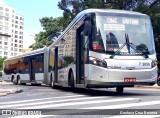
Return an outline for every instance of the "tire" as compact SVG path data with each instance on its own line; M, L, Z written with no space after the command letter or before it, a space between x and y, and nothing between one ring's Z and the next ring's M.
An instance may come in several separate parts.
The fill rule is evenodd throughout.
M26 85L26 83L21 83L21 85Z
M123 93L124 89L124 87L116 87L116 92L119 93Z
M17 86L17 78L16 80L14 76L13 75L11 80L15 86L16 84Z
M50 85L52 89L55 89L57 87L53 84L55 83L53 78L51 74L50 79Z
M160 81L159 82L158 80L157 85L160 86Z
M72 92L76 92L76 90L74 82L74 76L72 71L70 74L70 76L69 81L71 90Z
M17 76L17 85L21 85L21 80L20 76Z

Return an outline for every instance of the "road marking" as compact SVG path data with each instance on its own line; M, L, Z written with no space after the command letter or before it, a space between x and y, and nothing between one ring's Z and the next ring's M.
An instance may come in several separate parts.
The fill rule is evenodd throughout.
M133 107L144 106L148 106L153 105L160 104L160 100L156 101L150 101L137 103L133 103L121 104L117 105L103 106L94 107L82 108L83 109L119 109L120 107L120 109L124 108Z
M5 108L16 107L29 106L30 105L31 106L36 105L40 105L40 106L44 104L48 104L49 102L49 104L53 103L51 104L56 103L58 104L56 105L60 105L61 104L57 102L66 102L81 100L92 100L93 99L97 101L101 101L99 100L102 99L103 98L103 99L107 97L82 97L82 98L67 99L57 100L54 99L56 98L52 99L55 101L49 101L42 102L28 103L19 104L9 105L1 105L0 108ZM64 104L66 103L61 103L62 107L63 105ZM73 104L75 102L71 103ZM80 101L79 103L81 103ZM55 104L54 105L55 107Z
M125 91L125 89L128 90L136 90L149 91L159 91L160 93L160 87L159 89L157 88L140 88L136 87L138 88L124 88Z
M18 101L4 102L0 103L1 104L9 104L22 103L35 101L48 100L52 99L56 99L63 98L64 96L58 96L60 97L55 97L45 98L37 99L23 100ZM86 95L69 95L71 96L66 96L64 97L67 98L71 98L78 97L82 97Z
M44 108L42 109L47 108L53 108L57 107L72 106L82 105L93 104L101 103L114 102L126 101L129 100L127 101L132 100L139 100L139 98L120 98L118 99L103 100L98 100L100 99L92 101L88 101L74 102L68 103L70 102L66 103L60 103L56 104L44 105L36 106L23 107L24 110L25 109L37 109ZM24 104L24 106L28 105L26 104ZM22 109L22 108L16 108L18 109ZM96 99L94 98L92 98L92 99ZM91 96L90 98L91 100Z

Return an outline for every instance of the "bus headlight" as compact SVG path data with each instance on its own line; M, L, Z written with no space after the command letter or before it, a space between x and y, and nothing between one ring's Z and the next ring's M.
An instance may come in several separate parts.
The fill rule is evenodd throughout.
M153 60L152 61L151 66L152 68L156 66L157 64L157 59Z
M106 61L102 60L92 57L89 58L89 63L94 65L107 68L107 64Z

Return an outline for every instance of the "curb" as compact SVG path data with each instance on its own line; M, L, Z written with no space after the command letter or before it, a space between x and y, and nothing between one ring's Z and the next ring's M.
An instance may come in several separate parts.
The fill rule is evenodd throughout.
M11 93L19 93L23 92L23 90L18 88L15 89L17 90L10 90Z
M157 85L149 86L138 85L134 86L137 88L153 88L160 89L160 86Z
M14 89L8 91L4 91L4 94L3 92L1 93L0 91L0 98L2 96L6 96L10 94L19 93L23 92L23 90L18 88Z

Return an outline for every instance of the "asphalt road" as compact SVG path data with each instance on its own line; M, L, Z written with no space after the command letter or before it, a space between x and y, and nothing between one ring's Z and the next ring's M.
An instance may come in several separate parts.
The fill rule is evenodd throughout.
M116 117L115 114L120 115L121 114L127 116L124 114L129 113L133 115L141 115L139 114L149 109L148 113L154 117L160 117L160 104L160 89L148 88L126 88L124 89L124 93L120 94L116 94L115 89L78 89L76 93L71 92L69 88L62 88L60 87L56 89L53 89L48 86L43 85L41 86L21 85L17 85L7 84L5 85L9 87L13 87L15 86L22 89L24 91L23 92L0 97L0 109L24 109L35 109L39 110L46 109L46 112L42 113L44 116L41 117L50 117L45 115L56 115L61 114L59 115L72 114L78 114L83 115L83 113L89 115L103 115L103 117L106 117L106 115L112 117ZM157 115L155 112L151 112L152 109L156 109ZM135 113L135 109L136 110L138 110L137 114ZM117 110L113 110L113 111L110 109L119 109ZM92 118L96 117L98 116L92 116ZM141 109L143 110L139 110L137 109ZM82 109L79 111L77 110ZM141 114L144 115L146 114ZM150 115L145 115L148 116ZM81 116L76 116L79 117Z

